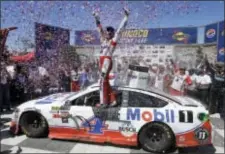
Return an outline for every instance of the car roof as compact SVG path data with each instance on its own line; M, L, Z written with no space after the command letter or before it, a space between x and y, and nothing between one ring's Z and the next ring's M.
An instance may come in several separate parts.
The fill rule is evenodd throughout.
M127 86L111 86L114 88L123 88L133 90L139 90L145 92L149 92L165 97L172 100L173 101L177 102L178 104L180 101L178 99L173 96L166 93L155 88L154 89L152 88L144 89L140 88L136 88ZM99 84L97 83L93 83L95 84L89 86L88 88L87 86L88 89L99 88Z

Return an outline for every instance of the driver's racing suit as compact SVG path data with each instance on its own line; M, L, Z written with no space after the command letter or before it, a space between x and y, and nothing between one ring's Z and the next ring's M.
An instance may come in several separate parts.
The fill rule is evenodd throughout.
M128 19L128 15L126 15L123 19L113 38L110 40L105 39L104 36L104 32L99 20L99 18L96 18L96 22L98 29L100 33L101 39L101 49L99 63L99 68L101 76L100 79L100 104L108 104L112 103L111 105L117 104L116 103L116 97L110 85L109 80L109 74L112 68L112 56L118 41L120 36L121 30L125 28Z

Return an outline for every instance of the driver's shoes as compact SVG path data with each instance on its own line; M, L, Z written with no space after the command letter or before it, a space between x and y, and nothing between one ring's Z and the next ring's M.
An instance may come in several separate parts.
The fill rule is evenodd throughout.
M108 106L108 104L97 104L96 107L101 108L107 108Z
M115 101L111 103L110 106L111 107L113 107L117 105L117 102Z
M107 108L108 106L108 104L103 104L102 103L101 108Z

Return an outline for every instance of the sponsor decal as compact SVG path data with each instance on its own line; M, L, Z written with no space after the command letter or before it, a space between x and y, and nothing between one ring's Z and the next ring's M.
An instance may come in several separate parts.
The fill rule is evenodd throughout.
M209 138L209 134L208 130L207 130L203 128L197 128L199 129L195 130L195 138L200 141L205 141Z
M36 104L50 104L57 100L59 98L64 96L66 94L59 93L61 94L54 94L50 96L47 96L47 97L36 102Z
M139 78L137 77L138 76L132 75L129 77L132 79L137 79L138 78L138 79L143 80L148 80L148 77L139 76Z
M61 110L57 111L57 112L52 114L53 118L66 118L70 117L70 114L68 110Z
M109 127L105 124L106 123L101 120L101 119L94 117L91 118L86 121L82 123L82 127L84 128L88 128L89 129L88 133L95 134L101 134L99 135L103 134L103 130L108 128Z
M183 41L186 42L190 37L190 35L188 34L182 33L184 32L175 32L172 36L173 39L181 42Z
M60 110L60 106L52 106L51 109L52 111L56 111Z
M219 53L220 55L224 55L225 51L224 53L224 47L220 49L219 48Z
M184 142L186 140L185 136L180 136L178 140L180 141L178 142Z
M121 43L146 43L148 40L149 30L125 30L123 31L122 32L120 42Z
M148 122L154 121L158 121L165 122L174 123L175 121L174 111L172 110L165 110L164 112L160 111L159 111L156 109L155 109L152 111L142 111L138 108L134 108L136 109L127 109L127 120L135 120L139 121L142 120Z
M54 114L52 114L52 118L57 119L57 118L61 118L61 115L58 113Z
M130 123L132 122L126 122L122 124L123 125L119 127L119 130L123 136L128 137L129 137L133 136L136 132L136 128L134 128L134 126Z
M149 31L150 30L126 30L122 32L122 38L144 38L148 37Z
M39 100L41 101L37 101L36 104L52 104L54 100Z
M206 33L206 37L209 38L213 38L216 34L216 30L214 29L209 29Z
M62 117L62 123L68 123L69 121L68 117Z
M45 38L44 36L45 40L48 40L49 41L53 39L53 35L49 32L46 32L45 34Z
M52 106L51 109L50 113L60 113L58 112L63 113L69 113L70 107L71 106L62 105L64 106Z
M95 41L96 39L92 34L84 33L81 34L81 39L84 41L89 43Z
M179 111L179 122L184 123L193 123L193 112L191 111L181 110L183 111Z

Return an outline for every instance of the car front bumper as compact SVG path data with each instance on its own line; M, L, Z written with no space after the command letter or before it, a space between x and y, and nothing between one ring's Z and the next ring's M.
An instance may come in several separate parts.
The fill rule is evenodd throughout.
M19 134L20 128L18 124L16 123L18 122L12 121L11 120L10 127L10 132L15 135Z

